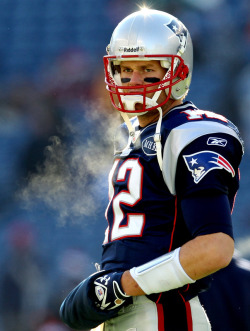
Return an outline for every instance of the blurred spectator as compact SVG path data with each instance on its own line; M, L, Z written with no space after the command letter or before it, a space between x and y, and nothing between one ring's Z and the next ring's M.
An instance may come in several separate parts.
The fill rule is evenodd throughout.
M6 203L13 203L16 190L20 187L24 178L31 172L35 172L38 165L42 163L44 159L44 149L48 144L48 140L51 135L55 134L56 130L56 126L59 122L59 118L54 112L50 105L48 100L41 95L32 83L26 80L12 82L5 90L5 95L2 99L0 105L0 137L1 141L0 158L0 183L1 187L0 200L0 210L6 207Z
M58 314L61 303L65 297L66 293L70 292L75 286L90 274L96 271L94 266L91 262L90 257L86 253L79 249L72 248L68 248L63 250L59 256L58 256L53 275L53 279L51 279L51 288L49 298L49 302L48 309L49 313L55 315L53 316L58 316Z
M39 327L34 330L36 331L66 331L71 330L59 320L59 318L52 317L54 318L49 318L42 323Z
M2 274L1 276L0 301L4 331L16 331L18 325L18 331L32 331L35 325L43 316L47 302L47 287L46 274L44 274L44 269L36 249L36 236L31 224L24 221L19 220L9 226L7 237L9 248L8 256L1 266Z
M43 93L50 97L55 101L57 105L66 108L72 103L89 98L89 89L93 76L93 60L87 52L80 48L70 48L63 51L57 56L53 62L49 63L47 67L43 67L38 77L38 85Z
M250 92L249 94L250 88L250 61L249 64L242 69L238 74L236 77L236 82L235 80L236 85L235 87L233 97L234 95L235 104L237 101L239 112L239 116L240 118L239 123L242 131L243 139L244 139L246 152L250 155Z
M14 193L17 188L17 183L23 174L20 164L25 149L29 143L31 138L30 132L27 129L27 123L24 116L18 112L15 108L5 104L0 104L0 138L1 142L0 157L0 184L1 188L0 197L0 211L6 208L11 201L12 203Z

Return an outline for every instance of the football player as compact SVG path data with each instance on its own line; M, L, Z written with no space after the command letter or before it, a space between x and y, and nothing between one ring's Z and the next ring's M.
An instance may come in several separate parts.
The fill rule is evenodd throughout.
M198 294L207 288L208 276L229 264L233 256L234 244L231 214L239 182L238 168L243 154L243 144L236 127L224 116L197 108L191 101L185 101L191 81L193 66L193 51L191 38L188 30L177 18L167 13L145 8L128 16L120 22L114 31L104 61L107 88L113 105L120 113L125 121L118 130L115 141L114 162L109 175L109 203L106 210L108 226L105 236L100 270L83 281L68 295L62 304L60 312L62 320L74 329L88 330L102 324L105 331L164 331L204 331L210 330L210 324L204 310L199 301Z

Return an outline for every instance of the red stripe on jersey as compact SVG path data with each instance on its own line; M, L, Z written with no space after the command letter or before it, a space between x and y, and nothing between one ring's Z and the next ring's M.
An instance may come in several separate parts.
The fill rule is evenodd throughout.
M164 322L164 313L162 304L158 304L160 303L156 304L158 317L158 331L165 331Z
M172 249L173 239L176 223L177 217L177 196L175 196L175 215L174 219L172 232L171 235L171 239L169 249L169 253Z
M158 304L161 298L162 294L163 293L160 293L158 298L156 302L156 304Z
M231 210L231 214L232 214L234 209L236 197L237 195L237 191L234 196L233 203ZM238 172L239 182L240 180L240 170L238 167Z
M190 304L188 300L187 302L179 291L179 294L181 297L185 305L186 312L187 324L187 330L189 331L193 331L193 327L192 314Z
M186 314L187 318L187 321L188 331L192 331L193 329L192 313L191 310L190 304L187 300L187 302L185 302L186 311L187 315Z

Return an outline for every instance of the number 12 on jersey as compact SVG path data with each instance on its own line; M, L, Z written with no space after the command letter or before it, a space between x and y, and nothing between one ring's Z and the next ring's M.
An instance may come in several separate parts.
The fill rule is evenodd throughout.
M106 217L109 223L109 227L106 232L104 244L108 242L108 236L110 230L110 239L111 241L127 237L141 236L142 234L145 222L145 215L137 213L128 213L126 223L121 224L125 216L123 209L124 205L134 207L142 198L143 169L143 168L138 159L131 158L126 160L119 166L120 159L115 160L115 161L109 175L109 197L110 201L106 210ZM118 183L126 183L126 189L121 190L116 196L114 191L113 181ZM109 208L113 208L113 220L108 220L108 212ZM119 167L116 175L115 175L117 167Z

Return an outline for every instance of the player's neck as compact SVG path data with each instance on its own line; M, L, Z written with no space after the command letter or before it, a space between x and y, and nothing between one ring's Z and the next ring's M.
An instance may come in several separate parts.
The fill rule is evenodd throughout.
M140 127L146 127L146 126L155 122L159 119L159 111L157 110L152 110L154 111L150 111L143 115L139 116L138 115L138 119ZM182 104L182 100L174 100L170 99L163 108L163 116L168 112L174 107L178 105Z

